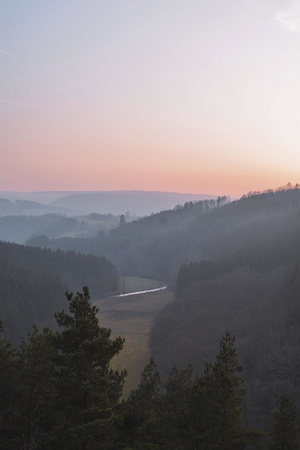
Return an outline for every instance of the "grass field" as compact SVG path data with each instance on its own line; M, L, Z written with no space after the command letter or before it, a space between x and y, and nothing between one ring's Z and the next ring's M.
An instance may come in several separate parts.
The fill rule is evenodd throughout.
M112 337L120 336L126 339L122 352L112 360L112 365L114 369L120 369L125 368L128 373L124 389L124 397L126 397L131 389L135 389L139 383L141 372L150 359L150 353L148 345L149 333L153 318L157 312L161 310L167 303L173 300L173 293L167 289L152 293L142 294L124 297L119 297L99 299L93 299L93 303L99 308L98 319L99 317L99 325L103 327L111 328L112 332ZM163 286L163 283L156 280L152 280L135 278L125 278L125 293L157 288Z

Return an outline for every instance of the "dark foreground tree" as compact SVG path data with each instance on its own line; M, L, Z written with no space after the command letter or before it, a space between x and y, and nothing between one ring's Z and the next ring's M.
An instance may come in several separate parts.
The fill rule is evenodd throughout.
M55 349L53 345L53 333L48 329L44 329L43 333L39 333L37 328L34 324L32 332L28 334L27 341L23 338L20 347L17 352L18 374L19 384L16 392L17 420L18 426L16 427L14 439L18 446L17 448L27 449L42 448L42 443L44 435L44 427L53 406L54 398L55 394L54 389L54 365Z
M214 364L207 363L203 375L194 379L191 365L180 371L174 366L163 388L153 358L143 372L140 384L137 390L132 391L127 401L122 404L125 424L124 431L127 435L127 446L136 449L195 450L245 450L249 444L257 444L263 433L246 430L243 423L242 401L244 392L241 386L243 381L241 376L242 368L239 364L235 346L235 338L227 331L220 341L220 349Z
M15 448L15 444L13 441L17 424L16 413L17 409L16 400L16 392L19 385L18 373L17 354L16 350L12 347L11 342L2 337L3 328L1 320L0 323L0 448L9 450Z
M279 406L278 411L275 411L273 418L272 426L272 430L270 434L269 446L268 449L271 450L296 450L300 448L299 431L299 421L296 408L289 398L287 394L282 394L279 399Z
M120 409L124 418L123 441L127 443L128 447L136 449L149 449L160 448L160 434L159 417L161 412L160 408L162 397L160 377L157 366L152 357L149 363L144 369L142 373L140 383L137 389L132 391L126 401L122 403Z
M160 427L161 440L164 444L163 448L170 449L175 448L179 450L187 448L195 448L193 431L191 433L192 418L193 414L192 407L193 398L192 395L194 382L193 375L193 368L190 366L180 371L174 366L169 375L164 387L164 394L158 414Z
M239 364L235 347L235 338L227 331L222 338L220 342L220 349L214 364L206 363L204 372L201 377L196 378L188 392L189 396L188 405L189 423L186 429L187 437L189 444L189 448L216 450L244 450L249 442L249 435L244 427L242 417L242 400L244 392L241 386L243 380L241 376L242 368Z
M216 362L212 368L212 373L213 381L218 408L217 411L218 431L220 442L219 448L231 450L235 449L245 448L247 443L243 426L242 413L242 398L245 391L240 387L243 382L241 375L243 367L239 365L235 346L235 338L227 331L222 338L220 342L220 348L219 353L216 358Z
M45 448L60 448L81 450L114 448L115 425L123 419L116 414L114 408L120 394L126 371L120 373L110 370L110 361L122 348L124 340L119 337L113 340L109 339L112 330L100 327L96 316L98 309L90 304L88 287L83 287L83 293L79 293L75 296L71 293L66 294L69 305L70 315L63 311L56 314L58 324L64 330L56 335L55 344L58 354L56 361L56 394L55 413L52 418Z
M235 344L235 336L232 336L230 332L226 331L221 340L219 352L213 365L207 364L206 369L202 378L203 387L210 402L210 425L213 426L213 438L212 442L209 446L210 449L223 450L241 450L246 449L249 444L255 444L265 435L257 431L247 431L243 423L243 412L242 403L245 392L242 386L243 380L242 375L243 367L239 364Z

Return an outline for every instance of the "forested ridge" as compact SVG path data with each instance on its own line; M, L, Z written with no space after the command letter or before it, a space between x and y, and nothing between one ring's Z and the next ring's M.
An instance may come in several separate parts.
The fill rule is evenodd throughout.
M48 241L50 248L75 249L84 253L103 254L117 264L117 268L122 275L132 274L166 280L175 290L176 298L159 313L154 322L150 338L150 348L154 359L145 370L140 387L129 396L125 403L117 401L110 410L114 412L114 441L109 441L104 448L165 449L242 449L262 438L263 448L299 449L297 413L300 409L300 385L299 381L300 359L300 244L299 230L300 210L300 189L288 186L275 192L252 193L231 204L226 197L213 201L193 202L128 224L123 220L119 228L90 239L61 239ZM236 342L230 333L222 336L238 349L239 360L236 364L232 381L238 379L238 385L229 387L235 398L230 397L230 405L235 405L231 411L236 428L229 418L220 418L220 382L216 355L220 339L225 330L229 330L236 336ZM43 265L38 255L61 255L67 267L72 267L72 252L68 252L31 248L29 261L24 257L25 247L13 246L13 256L4 257L8 244L3 244L3 259L12 267L19 261L18 273L12 284L17 284L21 271L35 272L37 266L51 277L61 275L52 268L63 272L63 263ZM75 263L76 283L85 284L96 257L80 255L87 271L81 273ZM286 440L276 444L276 420L287 420L288 416L292 421L278 433ZM235 432L226 434L229 443L225 448L217 439L226 424ZM99 448L91 436L92 441L77 448ZM121 392L122 376L110 393ZM56 433L54 424L47 422L47 433ZM263 438L257 430L269 433L272 428L274 433ZM73 281L68 271L63 282ZM278 406L279 410L272 423L272 416ZM67 319L65 325L71 326L74 321ZM116 274L114 267L108 263L112 273ZM82 430L91 428L75 424ZM31 300L35 295L28 291ZM243 373L237 368L243 365ZM61 288L57 283L56 292ZM58 305L56 311L63 308ZM233 414L239 411L238 417Z
M61 311L54 314L60 331L54 333L48 328L41 333L35 325L19 347L15 347L7 340L0 337L0 362L1 366L0 389L1 410L0 431L1 447L7 450L26 449L54 450L60 448L79 450L143 450L194 450L241 450L249 448L282 449L299 449L299 437L298 412L288 395L283 393L279 396L276 409L266 411L270 418L270 427L264 430L252 429L245 425L243 414L243 401L245 393L243 386L243 368L240 364L235 345L235 337L227 330L219 342L219 349L214 360L206 364L202 373L195 376L191 364L181 370L173 366L165 382L161 381L157 366L152 358L143 371L138 389L132 391L127 399L121 401L122 388L127 370L117 371L111 369L110 360L122 350L124 340L120 337L111 340L111 330L100 327L96 316L98 308L91 306L88 288L84 287L75 297L72 293L66 293L69 312Z
M93 238L63 238L47 240L40 237L30 239L30 245L43 246L53 249L73 250L83 253L89 253L106 256L116 266L120 273L130 276L136 276L167 280L173 280L182 262L189 259L189 243L185 237L195 221L201 221L208 217L214 209L220 208L228 202L227 197L220 197L216 200L205 200L197 202L188 202L171 210L165 211L128 223L123 223L120 227L113 229L108 233L100 232L98 236Z
M300 405L299 375L300 361L300 293L299 189L284 191L253 194L225 207L222 215L223 233L210 248L210 258L183 264L178 272L176 283L176 299L159 313L151 330L150 347L164 379L175 362L180 369L191 363L198 374L203 370L204 362L212 360L221 329L233 329L238 341L238 349L244 369L247 390L245 412L248 423L252 426L266 427L268 423L267 409L273 408L281 392L288 392L299 409ZM243 229L238 233L234 223L239 217L244 219ZM220 224L212 224L206 236L215 235L214 227L220 230Z
M297 262L300 249L300 239L298 231L300 212L300 189L287 187L276 192L256 193L244 197L237 201L230 202L224 197L214 200L187 203L172 210L166 211L132 222L111 230L109 234L101 233L95 238L85 239L64 238L47 241L32 240L30 244L46 246L52 249L58 248L105 256L125 275L162 279L170 283L175 282L179 270L182 264L200 261L204 259L217 260L235 260L237 265L253 265L263 268L289 264Z
M92 295L101 295L117 288L117 277L115 268L106 258L102 258L91 255L80 255L73 252L64 252L60 250L52 251L48 249L42 249L14 244L0 242L0 296L1 318L4 324L6 335L16 343L31 327L33 322L42 325L53 325L53 316L55 311L65 305L63 293L69 285L79 289L85 282L89 282Z
M26 244L31 239L38 237L42 248L48 244L50 239L57 238L65 235L75 237L83 236L87 237L96 236L101 231L113 228L118 226L120 221L119 217L111 214L102 214L92 213L87 216L68 217L64 215L51 213L53 214L31 215L10 215L0 216L0 240L22 244Z

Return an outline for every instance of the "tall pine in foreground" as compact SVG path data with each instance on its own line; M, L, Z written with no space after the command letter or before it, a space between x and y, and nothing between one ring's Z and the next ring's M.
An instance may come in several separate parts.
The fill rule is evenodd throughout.
M206 432L199 438L203 445L198 448L207 448L211 450L245 450L249 444L256 444L259 439L263 437L263 433L255 431L247 431L244 426L243 421L243 411L242 404L244 393L242 387L243 379L241 375L243 368L239 363L235 346L235 337L231 335L227 330L220 341L220 348L214 364L207 364L204 373L198 382L200 398L202 403L206 403L206 415L208 422L204 428Z
M116 424L121 421L121 417L116 414L114 410L117 400L115 393L120 393L125 373L113 372L110 368L110 361L122 348L124 340L119 337L114 340L110 339L111 330L99 327L96 315L99 309L90 305L88 288L84 286L82 294L78 292L76 296L71 293L66 293L70 314L63 311L56 314L58 325L64 330L56 335L55 344L58 354L56 361L56 395L55 413L53 417L45 448L61 448L81 450L97 450L114 448L115 428Z
M272 430L270 435L268 450L296 450L300 448L299 431L299 421L296 408L290 399L287 394L282 394L279 399L279 405L278 410L274 413L272 425Z
M126 401L122 403L120 409L124 418L123 436L123 440L130 448L149 449L160 448L160 435L158 413L162 398L160 375L156 364L152 357L141 374L141 379L137 389L132 391Z
M26 449L43 448L43 443L45 432L45 425L47 421L53 405L55 395L54 386L54 365L55 349L53 345L53 334L48 328L44 329L43 333L39 333L36 325L33 325L32 333L28 333L27 339L22 338L22 342L17 352L18 364L18 373L19 383L16 392L17 427L15 429L15 434L14 439L19 448Z
M18 361L16 349L12 345L10 341L2 337L3 327L1 320L0 323L0 448L3 449L10 450L15 448L15 444L14 440L16 428L18 423L17 418L17 400L16 393L19 385L18 368Z
M196 450L244 450L251 444L255 445L265 435L258 431L249 431L244 427L242 403L244 392L241 386L243 381L241 375L243 367L239 364L235 346L235 338L227 331L221 339L219 352L214 363L207 363L203 375L194 379L192 366L188 366L180 371L174 366L164 386L162 387L157 367L153 360L145 367L137 390L131 392L130 396L122 405L125 425L123 429L124 435L123 442L133 449Z
M218 432L220 443L218 447L224 450L242 449L246 447L247 442L245 438L242 420L242 398L245 391L240 387L243 382L241 375L243 367L239 365L235 346L235 338L227 331L222 338L220 342L220 349L214 365L212 369L213 382L217 401L217 419L219 427Z
M160 410L158 411L159 417L160 430L162 438L161 440L164 444L163 448L170 449L175 449L182 450L186 448L196 448L195 443L195 435L193 427L193 423L194 413L192 405L192 398L194 381L193 378L193 368L189 366L182 370L178 370L175 365L169 375L164 387L164 395L161 404Z

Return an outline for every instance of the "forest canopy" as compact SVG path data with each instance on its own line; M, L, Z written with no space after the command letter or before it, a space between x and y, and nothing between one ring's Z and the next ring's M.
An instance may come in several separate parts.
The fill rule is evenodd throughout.
M203 372L196 377L191 364L179 371L175 365L163 384L153 357L143 371L139 386L121 401L122 389L127 370L116 371L111 368L110 363L113 357L121 351L124 341L120 336L111 340L111 330L100 326L97 317L97 308L91 305L88 287L75 295L67 291L68 313L63 310L55 314L60 331L53 333L48 327L41 333L35 325L19 347L15 347L7 340L0 337L0 362L1 366L0 389L0 445L7 450L23 449L53 450L59 448L68 448L72 450L118 450L133 449L190 450L194 449L229 450L242 450L265 443L269 450L277 448L299 448L298 411L286 393L278 397L278 408L267 412L270 417L274 416L267 431L250 429L245 425L243 410L244 391L242 369L235 346L235 337L227 330L219 342L219 350L213 362L205 364Z
M15 343L28 332L34 322L42 326L54 326L54 311L65 306L65 301L63 293L69 286L74 286L76 290L88 280L92 295L102 295L117 288L117 277L115 268L106 258L102 258L91 255L78 255L74 251L64 252L60 250L54 251L8 243L0 242L0 299L1 317L4 325L5 333Z

